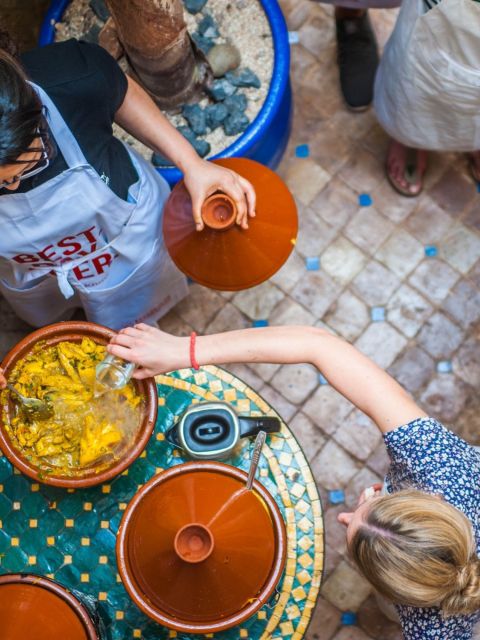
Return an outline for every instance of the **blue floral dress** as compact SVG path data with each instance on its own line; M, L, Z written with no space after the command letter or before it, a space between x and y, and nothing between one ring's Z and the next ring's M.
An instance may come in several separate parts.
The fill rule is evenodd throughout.
M480 557L480 455L478 451L432 418L422 418L399 427L383 436L392 463L386 478L386 489L390 494L410 487L428 493L441 494L445 500L463 512L472 523L477 541L477 552ZM455 616L443 618L439 608L419 608L401 605L397 607L401 620L405 640L471 640L474 626L480 619L480 612L467 616Z

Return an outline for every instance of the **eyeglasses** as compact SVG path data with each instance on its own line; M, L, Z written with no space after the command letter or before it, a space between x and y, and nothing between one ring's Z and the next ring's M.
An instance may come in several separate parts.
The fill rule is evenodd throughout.
M26 170L20 174L15 176L9 180L0 182L0 189L4 188L38 174L48 167L50 163L49 154L44 141L43 136L39 130L37 130L37 134L40 139L42 147L40 159L34 163L34 166L30 169Z

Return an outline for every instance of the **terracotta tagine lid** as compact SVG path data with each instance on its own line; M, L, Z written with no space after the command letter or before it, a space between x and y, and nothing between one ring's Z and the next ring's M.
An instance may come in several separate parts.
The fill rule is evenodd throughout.
M123 517L117 539L117 561L122 580L133 601L153 620L172 629L188 633L214 633L239 624L251 616L269 600L283 571L286 551L286 535L284 522L273 498L260 482L255 482L253 491L246 491L247 473L223 463L202 461L177 465L152 478L132 499Z
M65 588L53 581L36 575L20 574L0 575L0 636L2 640L24 640L31 638L37 640L94 640L99 640L100 636L85 606Z
M211 288L221 290L240 290L257 285L271 277L287 260L295 244L298 228L297 210L294 199L287 187L278 175L260 163L244 158L228 158L211 162L233 170L251 182L257 194L256 216L249 219L249 227L246 231L235 224L236 212L235 203L225 194L218 192L207 198L202 208L202 217L206 226L201 232L197 231L193 220L191 199L182 180L175 186L165 206L163 227L166 246L177 267L196 282Z
M0 448L3 453L16 468L34 480L51 485L72 488L88 487L106 482L120 474L141 454L148 442L154 429L158 406L158 396L156 384L153 378L142 380L133 380L134 384L143 401L142 413L139 419L139 425L130 443L110 464L99 467L93 465L80 470L73 475L63 475L53 468L47 473L29 460L13 442L7 427L14 413L14 405L10 397L0 405ZM48 347L63 341L80 342L83 337L89 337L97 343L106 345L116 332L104 326L85 321L69 321L48 325L29 334L13 347L3 359L1 366L7 379L18 362L27 356L40 341Z

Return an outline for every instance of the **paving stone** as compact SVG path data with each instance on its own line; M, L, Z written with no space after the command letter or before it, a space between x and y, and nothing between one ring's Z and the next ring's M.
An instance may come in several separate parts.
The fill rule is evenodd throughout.
M384 442L382 441L375 450L372 454L367 461L367 465L376 473L381 477L385 477L386 474L390 465L390 461Z
M319 217L318 213L309 206L301 210L300 216L302 221L295 248L295 250L305 257L310 256L319 256L323 251L327 247L337 234L337 230Z
M459 278L459 274L443 261L439 259L429 259L423 261L415 270L407 281L432 301L438 304L442 302L448 294L451 289Z
M452 429L461 437L474 446L480 446L480 395L476 394L472 394L468 399L463 410L456 419Z
M423 244L434 244L442 239L453 224L452 218L446 213L434 202L426 198L422 198L422 206L418 207L407 219L405 225L410 232Z
M324 318L326 324L334 329L348 341L356 339L369 322L369 316L367 307L360 299L348 291L344 291L332 304Z
M323 189L330 179L330 175L310 158L298 159L288 168L285 178L288 187L295 192L296 196L304 205L309 205L315 196Z
M283 0L281 5L289 30L298 30L301 26L309 17L311 10L311 3L307 0Z
M304 274L305 270L304 262L302 258L296 250L294 250L284 265L280 269L280 270L271 277L270 281L286 293L290 292Z
M345 510L348 511L353 511L357 508L360 496L365 489L377 483L383 483L384 478L373 472L368 467L364 467L351 479L345 491L346 495Z
M464 407L469 393L469 387L461 380L454 375L437 374L433 377L425 390L420 397L420 402L423 409L432 416L437 418L447 425L455 420Z
M371 595L361 606L358 612L358 624L370 637L385 640L403 640L403 635L400 626L398 622L394 622L385 616L378 604L375 595Z
M479 288L480 288L480 261L479 259L470 271L468 275L469 279Z
M415 198L408 198L394 197L392 193L392 188L390 184L387 180L383 180L375 189L371 194L376 207L380 212L394 223L398 224L404 221L418 205Z
M282 326L287 325L305 325L309 326L315 324L315 317L301 305L288 298L286 298L280 302L271 313L270 322L271 325L278 325Z
M321 257L322 269L325 271L337 281L342 284L347 284L358 274L366 263L367 259L363 252L347 239L340 235L325 251Z
M168 333L172 333L179 336L189 336L193 330L192 326L182 320L178 314L175 309L173 309L159 320L157 323L160 329Z
M274 374L279 369L281 365L279 364L260 363L258 364L249 364L249 366L262 380L266 382L270 381Z
M322 385L313 394L304 405L303 410L323 432L331 435L347 418L355 406L342 396L332 387L328 385Z
M328 578L323 587L322 592L323 596L335 606L341 610L348 610L357 611L360 606L371 593L372 588L365 578L362 577L359 572L344 561L340 564L332 575ZM342 636L342 640L357 640L363 636L354 634L357 631L364 633L351 627L349 628L344 628L340 631L345 632ZM338 639L341 634L337 634Z
M316 58L320 55L322 51L327 45L328 41L331 37L331 31L329 28L328 22L324 20L324 15L321 11L310 11L310 15L306 22L298 29L300 41L304 47L312 53Z
M316 480L321 486L328 490L333 489L346 487L351 478L359 471L360 465L349 456L345 450L339 446L332 440L329 440L325 445L313 461L312 466Z
M335 607L322 597L320 597L317 602L308 630L306 637L310 640L331 640L340 624L340 620L341 612Z
M289 427L295 435L299 442L310 463L312 463L320 448L324 446L326 439L322 432L315 425L306 414L300 411L292 418L289 424Z
M375 258L385 265L399 277L403 278L413 270L424 257L424 252L422 244L406 231L400 228L394 232L375 254Z
M375 260L371 260L361 272L357 275L352 284L354 292L370 306L378 306L385 305L392 294L400 283L398 277L391 271Z
M351 219L358 209L358 205L355 192L346 185L343 181L335 176L326 187L312 201L310 206L320 217L332 227L339 230Z
M292 293L292 297L298 302L304 306L317 318L321 318L339 294L341 290L341 286L321 270L318 272L305 272L304 276Z
M366 460L376 448L382 439L380 431L373 421L362 412L356 408L338 428L333 435L334 440L341 445L346 451L362 461Z
M453 216L458 216L477 195L475 186L470 178L468 178L454 167L449 167L434 186L429 190L429 194L436 203L443 209Z
M462 327L467 328L477 323L480 319L480 292L475 288L466 280L459 280L445 301L443 307Z
M416 346L412 346L404 351L399 358L395 360L394 364L389 367L388 372L396 380L407 390L411 393L415 393L424 386L435 373L435 361L424 351Z
M355 342L356 347L380 366L385 369L390 366L397 356L407 344L407 340L395 329L386 323L374 323L369 325L363 334Z
M404 284L396 291L390 299L387 305L387 320L408 337L412 338L431 314L433 310L432 305L423 297L408 285Z
M442 240L440 244L440 249L443 259L463 274L466 274L475 263L480 253L480 238L478 234L469 230L462 224L456 223Z
M297 405L305 401L306 399L318 385L318 373L315 367L307 364L297 364L299 365L290 364L281 367L275 374L270 382L271 386L290 402Z
M254 371L251 367L242 363L236 363L224 365L224 368L230 372L258 392L261 392L264 382Z
M464 342L454 357L452 362L455 373L467 383L477 390L480 388L480 344L479 339L473 336Z
M197 332L204 332L208 323L224 304L222 297L216 292L196 284L189 286L189 295L176 306L175 310L182 319Z
M228 302L225 305L208 325L206 332L210 334L236 329L247 328L250 324L243 314L232 304Z
M297 408L271 386L267 383L261 388L261 395L264 400L272 406L275 410L287 424L297 411Z
M460 344L464 336L463 332L457 325L452 322L441 312L435 312L429 319L423 327L417 338L418 343L431 355L437 359L448 359Z
M378 158L363 149L359 149L357 153L354 153L346 163L339 170L338 175L345 183L359 193L366 192L374 192L375 188L383 179L383 168ZM350 121L352 121L351 115L349 114ZM354 122L355 127L359 126Z
M349 626L347 627L343 627L335 636L334 640L371 640L371 637L367 635L359 628L355 626ZM386 640L383 637L382 640Z
M393 230L393 224L373 207L361 207L346 226L343 232L346 237L368 254L373 254L387 238Z
M480 208L478 200L474 201L470 211L463 219L464 224L477 230L480 231Z
M317 132L311 140L311 157L330 174L334 175L344 163L348 160L351 149L351 140L348 134L338 131L335 127L327 126L322 126L321 128L317 128Z
M234 296L233 303L238 309L252 319L268 319L272 309L284 298L284 293L277 287L268 281L260 285L241 291Z

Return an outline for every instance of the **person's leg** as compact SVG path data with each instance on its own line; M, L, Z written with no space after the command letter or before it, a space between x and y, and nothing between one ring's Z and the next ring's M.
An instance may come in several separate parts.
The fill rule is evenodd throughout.
M351 110L361 111L366 110L373 100L373 90L375 75L379 60L376 39L369 20L367 10L350 9L335 7L335 13L337 48L341 90L346 103Z
M421 191L423 187L423 179L427 166L427 152L423 150L409 148L397 141L392 139L389 147L386 164L387 177L394 188L403 195L412 197L418 195Z

